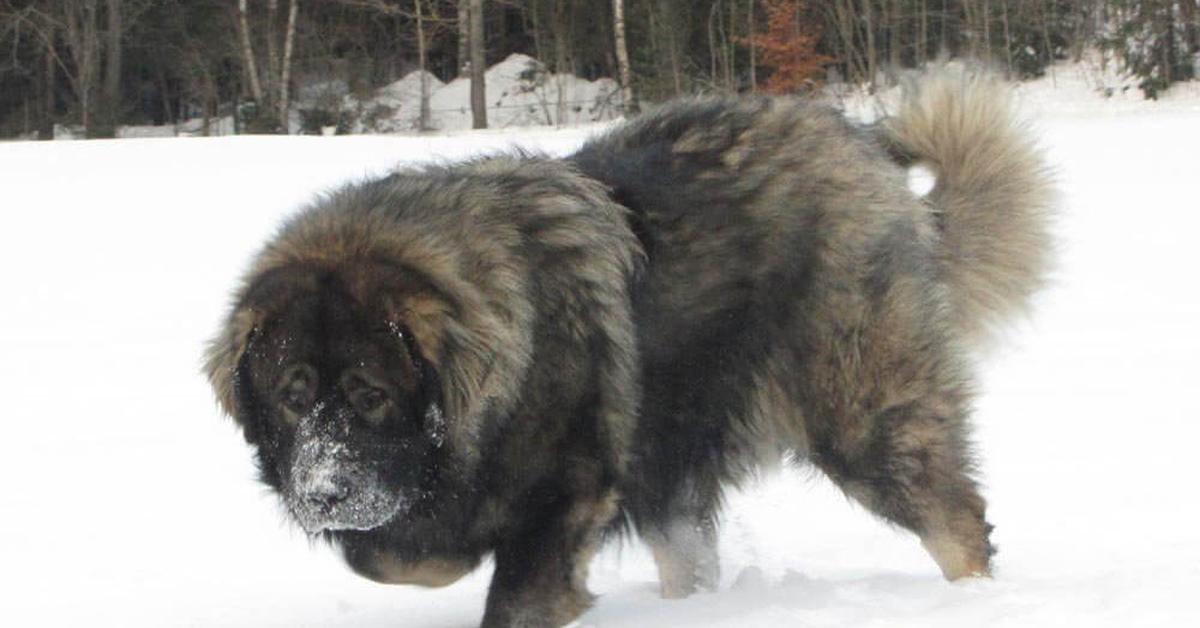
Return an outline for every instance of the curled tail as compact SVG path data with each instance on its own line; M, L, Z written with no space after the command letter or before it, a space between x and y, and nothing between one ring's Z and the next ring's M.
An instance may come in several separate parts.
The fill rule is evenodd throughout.
M883 139L897 159L930 165L938 180L928 198L939 218L943 276L950 289L956 327L974 341L984 341L989 330L1027 307L1030 296L1044 283L1052 249L1048 223L1054 198L1052 177L1038 149L1014 114L1010 88L997 77L949 65L923 75L909 86L898 112L882 122Z

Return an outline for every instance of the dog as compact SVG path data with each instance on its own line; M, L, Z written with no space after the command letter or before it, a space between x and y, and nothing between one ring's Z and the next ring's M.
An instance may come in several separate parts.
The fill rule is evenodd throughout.
M1043 283L1051 248L1048 225L1054 190L1044 159L1013 115L1007 86L986 74L945 67L916 80L896 114L871 126L853 125L836 111L811 101L775 97L699 98L667 104L602 134L565 159L518 153L411 169L337 189L291 217L254 258L205 357L205 370L221 405L254 447L261 476L307 533L331 541L355 572L378 582L444 587L473 570L487 554L496 561L483 626L555 626L570 622L593 603L585 584L590 559L606 537L630 529L651 547L665 597L681 597L718 585L717 522L723 490L786 454L819 468L848 495L882 518L915 533L948 579L988 575L993 551L969 441L970 359ZM906 166L923 162L936 172L937 184L923 199L908 189Z

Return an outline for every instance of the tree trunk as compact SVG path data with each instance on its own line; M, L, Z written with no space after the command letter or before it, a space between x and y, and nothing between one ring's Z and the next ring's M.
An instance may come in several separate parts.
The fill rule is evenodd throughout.
M751 91L757 91L756 61L756 46L751 43L748 45L749 51L749 68ZM755 35L755 10L756 0L750 0L748 3L748 16L747 20L748 28L748 32L747 37L752 39Z
M834 3L834 8L839 36L843 53L845 68L845 77L849 83L866 81L866 72L862 65L862 55L856 44L856 34L857 28L854 23L855 11L852 0L840 0Z
M872 8L869 0L862 0L861 4L866 34L866 67L867 75L866 79L873 91L875 85L877 61L872 13Z
M103 81L100 86L100 91L90 137L115 137L121 109L120 89L122 50L122 0L106 0L107 20L104 47L105 64Z
M278 47L276 42L277 28L278 0L267 0L267 17L265 33L266 57L265 79L263 87L265 92L272 95L278 93L278 83L281 73L281 66Z
M729 0L728 27L723 26L726 20L722 19L722 33L726 59L725 68L727 89L732 92L738 91L738 82L736 70L736 55L734 43L737 32L737 0Z
M707 23L707 32L710 62L710 81L715 86L717 82L718 72L718 55L716 41L715 25L714 24L716 16L719 11L719 4L714 2L710 7Z
M169 123L177 128L178 125L174 108L171 102L169 89L164 65L160 64L156 64L155 69L155 81L158 89L163 115L163 123ZM178 135L178 127L175 134Z
M927 0L921 0L920 4L919 15L918 38L916 52L916 62L918 66L926 61L928 57L927 53L928 23L928 13Z
M659 0L659 25L662 30L661 34L664 36L665 44L668 48L668 60L672 77L673 93L676 97L683 92L681 63L677 29L679 22L677 11L669 0Z
M95 83L99 55L98 14L97 0L80 0L64 5L66 32L66 41L75 71L73 75L67 70L66 75L75 91L80 109L80 120L86 136L92 125L92 115L94 107Z
M942 0L942 9L941 18L939 26L939 50L934 54L951 53L951 47L947 40L946 26L948 19L948 0Z
M983 0L982 7L982 21L984 36L984 43L986 55L990 57L993 53L991 38L990 23L990 0Z
M1052 84L1056 86L1056 79L1052 65L1054 60L1053 50L1049 34L1049 25L1052 20L1052 7L1048 6L1050 3L1042 3L1042 31L1043 39L1046 51L1046 64L1050 69Z
M203 105L202 110L203 120L201 132L204 137L208 137L214 135L211 122L215 115L215 104L217 100L216 85L212 75L207 69L201 68L201 77L202 85L201 89L203 93L202 98Z
M1077 0L1071 9L1075 16L1076 26L1069 42L1071 49L1071 60L1076 63L1081 62L1085 51L1099 40L1097 19L1102 10L1103 0Z
M56 36L52 30L47 36L45 48L45 58L43 79L44 83L43 104L44 108L38 134L38 140L52 140L54 133L54 122L56 115L56 68L54 48Z
M290 0L283 55L281 63L279 85L279 121L281 133L289 134L289 120L290 78L293 55L296 24L298 13L298 0Z
M425 38L424 19L422 4L422 0L414 0L414 6L416 15L417 37L418 56L420 76L420 104L418 129L423 132L430 130L432 126L431 121L430 88L427 67L427 46Z
M485 74L483 0L470 0L470 57L471 61L470 74L470 95L472 114L473 128L478 129L487 128L488 124L487 120Z
M470 6L468 0L457 0L457 21L456 25L458 37L457 46L457 68L458 76L463 77L469 75L470 59Z
M646 21L650 35L647 43L654 66L653 93L660 98L663 92L662 83L665 72L663 61L664 55L659 34L660 18L656 17L655 2L645 2L643 5L646 11Z
M621 85L622 101L624 111L627 116L637 113L639 108L633 92L624 18L624 0L613 0L615 51Z
M1176 38L1173 30L1172 1L1161 2L1158 14L1161 21L1158 32L1162 34L1165 44L1162 48L1162 61L1163 75L1165 82L1164 88L1174 82L1177 78L1174 74L1174 67L1177 56L1175 43Z
M889 4L889 72L895 72L899 70L901 66L901 56L903 36L903 21L899 4L899 0L891 0Z
M1002 12L1001 14L1005 40L1005 51L1009 78L1013 77L1013 67L1012 44L1007 2L1001 2Z
M554 32L555 58L553 79L556 89L556 125L566 124L567 110L564 76L568 73L569 37L570 23L567 16L566 0L554 0L553 28Z
M1192 56L1200 54L1200 20L1197 19L1197 0L1183 0L1180 2L1181 18L1184 24L1184 35L1187 46L1188 53ZM1200 71L1199 67L1196 71Z
M962 24L959 30L962 36L967 37L969 42L968 56L972 58L978 58L979 54L977 47L978 38L978 33L975 16L976 14L972 3L977 0L963 0L962 5L962 9L963 15Z
M249 31L248 18L247 0L238 0L238 16L237 27L240 35L243 65L248 81L252 96L258 106L262 106L264 98L262 87L259 78Z

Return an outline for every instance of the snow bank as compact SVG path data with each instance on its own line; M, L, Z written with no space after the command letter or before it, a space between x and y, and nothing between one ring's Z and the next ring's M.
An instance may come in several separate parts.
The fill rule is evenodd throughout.
M430 94L439 91L446 85L431 73L418 71L409 74L399 80L378 89L370 99L359 101L351 95L345 96L341 105L344 110L352 112L351 133L398 133L419 131L421 89L422 76L428 82Z
M535 58L520 54L514 54L487 69L485 76L489 128L500 129L516 127L573 126L615 119L620 115L620 89L612 79L589 81L570 74L552 74ZM446 84L429 72L413 71L399 80L377 89L370 97L361 99L344 89L336 98L330 98L328 89L310 89L296 102L297 118L292 131L300 133L302 117L318 112L325 118L338 124L340 133L412 133L420 130L420 111L423 77L427 81L430 101L430 131L452 132L470 129L473 125L470 104L470 79L459 77Z
M489 128L504 128L534 126L568 126L613 119L620 115L620 91L615 81L608 79L589 81L570 74L552 74L537 60L522 54L514 54L487 69L485 76ZM421 89L419 72L413 72L396 82L379 89L373 97L360 103L348 96L344 107L359 112L355 132L392 132L417 130L419 120ZM428 74L430 78L431 126L433 130L450 131L471 129L470 79L458 78L445 84Z

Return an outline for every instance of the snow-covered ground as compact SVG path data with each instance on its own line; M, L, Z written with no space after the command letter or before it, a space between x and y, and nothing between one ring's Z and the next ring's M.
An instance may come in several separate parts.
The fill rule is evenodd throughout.
M602 78L592 81L567 73L554 73L531 56L515 53L487 69L485 75L488 128L507 129L518 127L555 127L576 126L615 119L621 115L620 86L611 78ZM422 72L414 71L396 81L375 89L373 93L360 97L350 93L349 86L342 80L328 80L301 85L291 108L289 127L292 134L302 133L305 112L324 111L344 124L340 132L354 134L405 133L419 133ZM471 129L470 80L464 76L445 83L426 71L430 97L430 132L453 132ZM233 117L211 119L206 133L203 119L190 119L175 125L119 127L117 135L122 138L219 136L235 134ZM81 129L58 125L55 139L73 139L82 135ZM322 129L327 135L338 131L336 124Z
M469 627L480 618L490 567L447 589L429 590L372 584L351 574L328 549L308 543L253 478L249 453L230 421L222 419L198 370L202 343L216 326L233 282L251 252L283 216L321 189L404 162L455 158L517 143L559 153L571 150L589 129L421 137L261 137L0 144L0 399L0 623L10 626ZM1060 269L1034 314L984 366L977 416L979 447L999 552L995 580L947 584L912 536L887 528L845 500L816 474L791 470L732 496L721 540L725 568L720 591L680 601L659 600L650 556L637 544L609 548L594 562L591 585L602 597L580 626L1200 626L1200 548L1197 470L1200 293L1196 292L1200 99L1113 105L1063 87L1061 76L1022 88L1063 186Z

